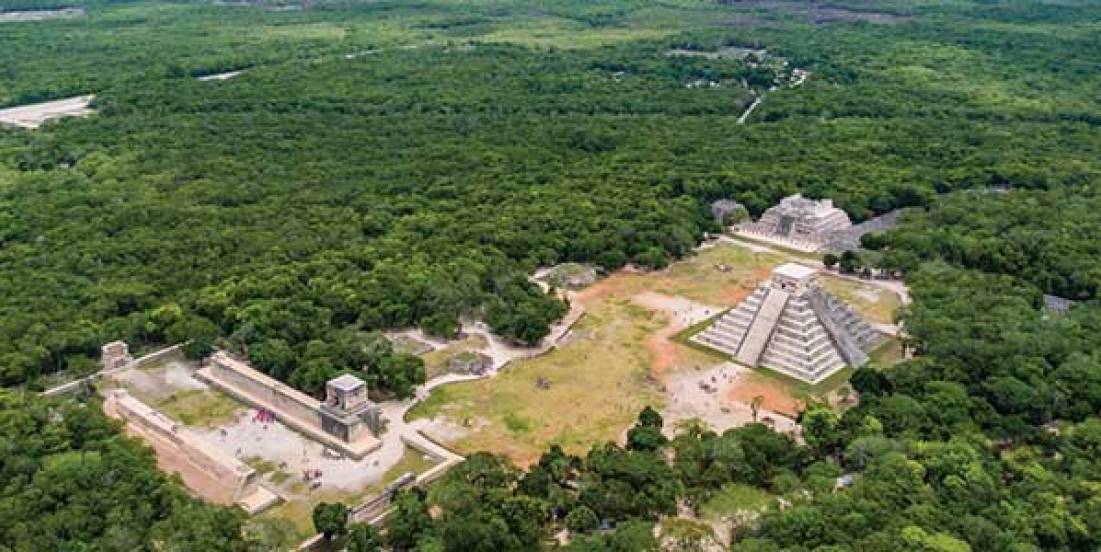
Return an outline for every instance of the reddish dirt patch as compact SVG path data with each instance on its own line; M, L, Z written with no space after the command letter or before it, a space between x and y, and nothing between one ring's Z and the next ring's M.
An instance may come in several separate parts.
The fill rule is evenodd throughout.
M629 293L638 275L622 271L618 271L586 288L571 295L571 300L587 306L601 299L611 296L624 296Z
M801 401L792 396L792 390L783 384L752 373L748 373L739 376L732 386L725 398L730 401L750 404L756 396L765 397L761 408L794 417L802 405Z
M678 364L680 358L677 344L671 341L670 337L675 334L678 329L674 324L670 323L646 339L646 348L652 356L651 373L655 378L662 380L667 372Z

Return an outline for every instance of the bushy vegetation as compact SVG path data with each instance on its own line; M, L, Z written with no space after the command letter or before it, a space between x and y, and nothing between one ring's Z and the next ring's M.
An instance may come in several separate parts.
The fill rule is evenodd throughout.
M1101 423L1096 418L1063 426L1060 434L1037 433L1031 441L993 442L974 429L955 425L951 438L926 438L895 426L897 402L952 409L944 415L966 416L967 389L949 381L932 381L927 385L939 395L915 400L900 392L884 392L858 408L839 416L830 408L813 404L802 416L805 445L758 423L716 434L700 426L686 426L676 438L660 447L600 445L580 459L553 447L527 470L518 470L505 459L479 452L451 471L427 493L417 490L400 494L381 535L371 533L371 544L401 550L531 550L562 529L569 529L570 550L659 550L652 526L674 512L679 502L696 509L730 483L757 487L774 496L762 510L758 500L742 505L731 535L737 550L769 551L900 550L991 551L1020 550L1093 550L1101 541L1101 520L1094 474L1100 467L1096 450L1101 438ZM678 537L679 549L693 549L716 537L705 531L690 540ZM656 423L644 412L635 430Z
M100 343L122 337L137 347L192 338L197 355L216 342L250 355L257 366L310 392L340 370L365 370L373 388L404 396L425 376L420 360L395 352L375 330L412 325L451 336L464 318L483 319L497 332L519 342L536 343L567 306L526 279L538 265L569 261L659 268L689 251L714 223L706 207L715 199L734 198L755 214L790 192L832 198L857 221L900 207L918 207L896 230L865 238L878 264L905 273L915 300L902 316L913 358L888 369L856 371L859 405L840 413L812 403L802 417L805 445L756 424L719 435L691 426L667 442L649 411L629 433L628 446L598 445L583 459L553 449L525 472L489 455L475 455L426 494L403 494L383 534L339 524L335 506L316 519L351 549L527 550L560 528L570 529L577 550L647 550L659 546L649 528L683 501L702 506L726 485L749 485L780 497L756 524L741 525L734 536L740 550L1094 550L1101 546L1101 473L1097 191L1101 160L1098 6L1093 2L852 2L853 10L893 15L891 23L811 23L816 5L741 6L717 2L542 2L540 14L512 2L447 3L327 2L299 13L190 3L94 2L84 19L0 26L0 47L5 53L0 105L95 91L98 115L26 132L0 129L0 382L36 385L47 373L92 371ZM2 393L0 469L8 482L0 499L0 542L12 549L135 548L234 549L240 521L231 513L194 504L154 471L152 460L99 417ZM665 56L671 46L712 47L761 45L813 75L800 88L766 91L767 78L740 61ZM489 44L527 31L572 50ZM1064 318L1040 310L1045 291L1082 301ZM768 96L745 126L735 122L750 98L742 78ZM244 66L251 70L231 81L200 83L191 76ZM579 48L568 39L603 35L611 46ZM720 86L688 87L700 79Z
M207 505L186 495L179 484L157 470L152 450L121 434L118 424L107 419L94 404L67 403L59 406L33 396L0 389L0 477L5 483L0 489L0 551L23 551L96 549L101 550L135 550L150 549L177 550L244 551L248 549L240 533L242 515L235 509Z

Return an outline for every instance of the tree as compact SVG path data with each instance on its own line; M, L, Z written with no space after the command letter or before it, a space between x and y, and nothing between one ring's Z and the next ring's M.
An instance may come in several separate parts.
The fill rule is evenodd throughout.
M838 261L839 270L841 273L850 274L855 272L860 266L861 261L858 255L850 249L843 252Z
M826 406L819 406L802 413L801 421L804 437L807 443L821 456L833 453L842 443L841 434L838 430L838 420L833 411Z
M349 526L345 544L348 552L378 552L382 550L383 539L377 529L370 525L365 523L357 523Z
M583 533L591 531L597 528L600 522L595 513L588 506L580 505L569 512L565 519L565 523L568 529L574 533Z
M765 399L765 397L761 395L756 395L758 396L754 396L750 404L751 413L753 422L757 424L759 411Z
M662 433L663 420L660 414L650 406L646 406L640 413L636 425L627 432L627 448L632 450L651 451L658 449L668 441Z
M832 253L825 253L822 260L824 266L827 268L832 268L838 264L840 260L838 256Z
M200 359L212 352L214 339L218 336L220 332L217 326L208 319L198 316L188 316L168 326L165 332L165 336L168 341L174 343L184 343L182 349L187 358L194 359Z
M433 526L432 520L428 513L424 500L424 496L418 491L400 491L393 501L394 510L386 519L385 524L387 545L398 551L405 551L415 549L420 538L425 534L429 533Z
M0 441L8 446L0 466L0 478L7 482L0 491L0 543L13 550L142 549L162 549L167 551L208 550L219 552L244 552L249 543L241 536L242 514L234 509L210 505L188 496L176 482L157 469L153 452L136 440L121 437L119 426L92 405L73 401L53 402L32 393L15 393L0 388Z
M312 520L316 530L324 534L327 540L331 540L337 537L343 536L347 531L348 509L343 503L335 503L321 502L315 506L312 512Z
M653 524L638 521L632 521L618 525L612 534L606 538L606 549L610 552L642 552L655 551L659 549L659 543L653 533Z
M663 418L657 411L650 406L646 406L640 413L638 417L637 426L642 427L652 427L660 430L663 426Z
M628 431L627 436L627 448L631 450L644 451L652 451L656 450L668 442L667 438L662 434L661 430L650 426L645 426L637 425Z

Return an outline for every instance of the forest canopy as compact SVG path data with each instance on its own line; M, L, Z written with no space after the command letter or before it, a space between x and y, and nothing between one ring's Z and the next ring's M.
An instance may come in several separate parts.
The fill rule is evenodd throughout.
M34 131L0 128L0 384L25 388L0 393L0 550L154 548L244 550L238 514L193 501L155 469L152 455L87 405L50 403L27 394L56 379L93 372L101 343L122 338L138 350L190 339L197 355L215 344L246 354L258 368L311 393L337 372L358 371L376 392L404 397L426 377L421 359L394 350L381 331L412 326L449 338L474 319L516 343L537 343L569 306L528 280L535 268L565 261L658 269L691 252L706 232L718 230L708 208L717 199L735 199L754 216L792 192L832 199L856 221L909 206L898 228L864 238L881 265L905 277L914 301L900 314L912 360L858 371L851 382L860 403L841 412L810 402L802 414L803 443L756 423L719 434L691 424L667 439L657 412L645 410L622 444L597 444L583 457L554 448L524 469L492 455L476 454L429 491L401 494L383 535L363 527L340 527L334 507L316 519L351 549L525 550L566 528L576 550L650 550L660 546L651 528L682 505L697 507L734 484L771 499L758 520L731 535L740 550L813 552L924 550L1096 550L1101 544L1101 358L1099 185L1101 181L1100 6L1090 1L750 3L702 0L512 2L313 2L311 9L282 9L284 2L218 3L82 1L86 16L0 26L0 106L95 93L95 116L48 123ZM724 48L766 50L759 58L669 54L674 48L710 54ZM1065 316L1043 309L1045 292L1077 301ZM798 88L783 79L794 66L811 72ZM202 82L194 77L245 69L230 80ZM4 10L58 5L22 0L4 3ZM765 99L743 124L737 118L762 94Z

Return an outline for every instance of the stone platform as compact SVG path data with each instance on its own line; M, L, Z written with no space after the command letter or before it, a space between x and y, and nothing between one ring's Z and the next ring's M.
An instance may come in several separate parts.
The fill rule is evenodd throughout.
M323 403L268 376L253 369L244 363L231 358L222 351L212 356L208 364L196 372L196 377L239 400L257 408L262 408L274 413L278 421L318 442L351 458L358 460L382 446L382 442L368 431L354 432L354 440L346 441L328 432L323 429Z

